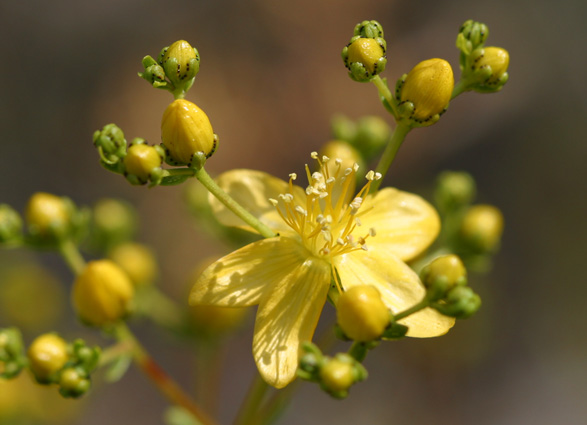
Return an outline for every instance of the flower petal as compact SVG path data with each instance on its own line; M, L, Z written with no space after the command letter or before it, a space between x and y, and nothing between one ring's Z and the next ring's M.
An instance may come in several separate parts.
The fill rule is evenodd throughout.
M276 232L291 231L290 227L281 219L274 206L269 202L269 198L278 199L278 196L289 192L289 183L260 171L241 169L236 169L221 174L216 180L217 184L235 200L257 218ZM239 227L251 231L255 231L246 224L212 195L209 195L209 200L212 210L219 222L227 226ZM293 186L294 203L305 206L305 193L299 186Z
M331 277L331 267L327 262L314 258L306 258L305 261L300 261L294 269L289 269L289 274L279 281L261 302L257 313L253 343L253 355L260 373L265 381L277 388L281 388L287 385L295 378L299 360L300 343L311 340L321 312L323 308L330 285Z
M397 257L388 252L377 249L377 247L369 246L369 251L358 251L343 255L335 259L335 265L341 279L342 287L347 288L357 285L373 285L381 292L383 302L391 309L392 313L397 313L411 307L421 301L425 294L425 290L416 273ZM454 324L454 319L444 316L429 307L400 321L403 324L409 327L407 336L416 337L432 337L445 334Z
M369 247L378 245L397 256L403 261L407 261L416 257L434 241L440 231L440 220L436 211L430 204L419 196L392 188L381 189L374 197L368 197L361 209L365 214L361 216L362 226L366 228L375 228L376 236L369 239Z
M303 261L305 252L297 240L284 237L278 237L257 241L237 250L213 263L198 277L191 291L189 299L190 304L201 304L233 307L250 306L260 303L262 298L276 282L282 281Z

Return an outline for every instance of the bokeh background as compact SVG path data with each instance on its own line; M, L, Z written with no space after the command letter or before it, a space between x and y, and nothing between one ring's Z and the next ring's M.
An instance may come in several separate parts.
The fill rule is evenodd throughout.
M587 422L587 365L585 261L587 152L585 55L587 3L581 0L411 1L275 1L197 0L12 1L0 1L0 29L3 63L0 69L0 200L22 211L30 194L40 190L71 197L78 204L91 205L104 196L128 199L141 215L140 240L153 247L161 261L161 288L184 303L187 275L202 257L223 254L226 249L195 224L183 203L183 187L137 188L101 168L91 140L93 131L112 121L121 126L129 139L138 135L159 143L160 115L171 99L168 93L155 90L137 76L142 58L181 38L191 41L202 54L201 71L188 98L205 109L220 137L220 148L206 166L213 174L236 167L260 169L284 177L330 138L330 117L339 113L355 118L368 114L385 116L374 87L350 81L340 59L340 51L350 37L355 23L367 18L382 22L388 44L388 64L384 75L393 81L421 60L442 56L458 70L458 53L453 43L461 23L470 18L484 22L491 28L488 44L507 48L511 54L510 81L501 93L489 95L468 93L456 99L437 125L411 132L386 180L388 184L429 196L435 176L444 169L467 170L477 178L480 201L500 206L506 218L506 231L492 274L474 280L485 306L473 319L460 323L446 337L384 344L365 361L371 378L353 388L348 400L335 401L311 384L301 384L282 424L523 424L579 424ZM166 403L146 379L133 369L118 385L96 384L92 393L63 424L161 424ZM220 423L230 424L255 369L250 352L252 328L250 323L228 344L220 404ZM144 323L136 326L142 339L169 372L188 388L192 388L194 348ZM61 288L69 288L72 278L55 254L0 251L0 267L33 259L52 270ZM91 341L102 341L69 318L25 334L28 342L38 332L57 328L68 337L83 335ZM43 423L49 423L58 406L49 403ZM61 307L66 317L73 315L67 302ZM30 302L47 303L32 294Z

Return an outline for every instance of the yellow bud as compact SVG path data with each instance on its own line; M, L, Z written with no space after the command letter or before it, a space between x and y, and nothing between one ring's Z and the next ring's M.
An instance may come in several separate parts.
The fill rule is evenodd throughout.
M327 362L320 370L320 377L322 382L328 390L334 392L347 391L354 382L354 376L352 364L334 358Z
M67 343L60 337L55 334L43 334L35 339L29 348L27 353L31 370L37 379L41 382L47 382L52 378L54 374L61 370L68 360Z
M172 159L182 164L190 164L195 153L202 152L206 157L210 157L214 152L218 144L208 117L198 106L193 103L183 99L177 99L168 106L163 115L161 127L163 145L167 148Z
M69 223L70 217L70 212L65 202L62 198L51 194L39 192L33 195L29 201L26 210L26 219L29 225L37 232L41 235L48 235L54 232L59 232L66 228Z
M435 259L425 268L423 282L427 286L442 278L447 287L453 287L457 285L466 283L467 270L459 257L451 254L442 256Z
M370 74L373 74L379 64L379 60L385 55L383 49L375 39L371 38L358 38L348 46L348 63L356 62L361 63Z
M109 260L99 260L88 263L83 272L79 275L74 284L72 294L72 300L78 315L82 321L95 326L103 326L120 320L127 314L134 292L132 284L129 278L119 266Z
M509 54L505 49L497 47L485 47L483 50L484 54L475 61L474 66L477 69L488 67L491 67L491 75L485 83L488 84L497 83L503 75L503 74L507 72L509 64Z
M124 159L124 163L127 172L136 176L143 182L146 182L149 178L152 171L160 166L162 161L160 156L154 147L144 144L136 144L131 146L130 146Z
M388 309L381 299L381 295L375 287L366 285L358 285L350 288L340 295L337 304L337 316L338 322L345 334L350 338L354 340L363 342L373 340L381 336L390 321L390 318Z
M323 146L322 150L320 151L320 155L329 157L328 168L331 175L335 175L337 167L335 159L339 159L342 161L340 165L341 169L352 168L355 163L359 164L360 168L362 168L362 159L357 150L348 143L340 140L332 140Z
M454 80L452 68L448 62L441 59L436 58L423 61L418 64L408 73L401 91L401 102L412 102L414 106L413 117L419 121L426 121L434 116L443 112L448 105L451 98L454 86Z
M474 247L486 251L490 251L497 247L503 231L503 215L499 209L490 205L475 205L468 210L465 215L461 227L461 234L465 240Z
M169 70L174 72L168 77L176 84L193 77L199 70L199 60L193 47L186 40L178 40L168 47L161 61L161 64L165 64L168 60L174 58L177 62L177 69ZM195 67L195 69L191 69L190 67Z
M138 243L127 242L118 245L109 252L109 258L117 264L128 275L135 286L147 285L153 283L158 273L156 260L151 250L145 246Z

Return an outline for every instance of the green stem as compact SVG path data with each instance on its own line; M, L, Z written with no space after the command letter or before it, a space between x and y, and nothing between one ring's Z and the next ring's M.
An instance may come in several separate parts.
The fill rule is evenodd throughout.
M223 190L215 182L207 173L203 167L195 171L195 176L217 199L246 223L252 227L264 237L267 238L271 238L277 236L273 231L246 210Z
M375 171L381 174L381 178L372 182L371 187L371 192L374 193L378 190L397 153L405 138L411 129L411 127L401 122L399 122L380 159Z
M269 386L258 373L250 388L244 401L240 408L236 419L233 425L258 425L257 416L262 402L269 387Z
M468 90L468 82L465 80L459 80L456 85L455 85L452 93L451 100L453 99L464 92Z
M183 175L187 175L191 177L195 175L195 171L193 169L189 168L174 168L172 169L166 169L165 171L167 172L166 175L169 176Z
M380 95L387 101L389 105L393 107L393 97L392 93L389 89L388 85L379 77L379 75L374 76L371 80L378 90Z
M59 244L58 249L67 264L76 276L82 273L86 265L86 263L77 246L70 238L62 240Z
M424 297L424 299L410 308L407 309L399 313L394 315L394 321L398 321L425 308L427 308L430 304L428 299Z
M132 351L134 348L133 344L127 341L123 341L109 347L103 350L100 356L98 367L102 367L107 365L113 362L123 355L132 353Z

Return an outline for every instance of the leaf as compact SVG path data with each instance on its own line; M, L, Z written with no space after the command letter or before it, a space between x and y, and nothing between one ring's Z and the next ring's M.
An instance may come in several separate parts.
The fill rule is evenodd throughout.
M163 178L160 185L165 186L177 185L182 183L188 179L190 177L187 175L176 175L172 176L167 176Z
M115 360L106 372L105 379L109 382L116 382L122 378L128 369L132 361L132 357L129 355L122 355Z

